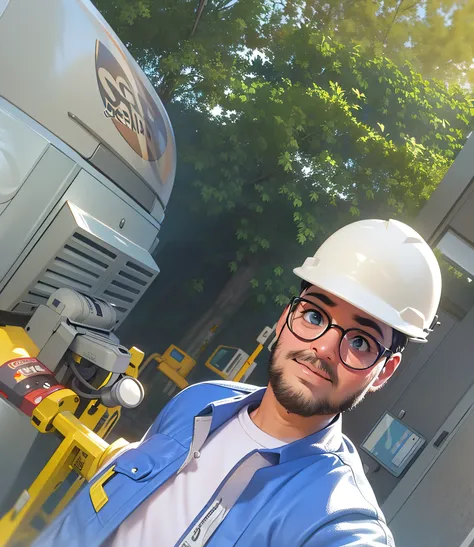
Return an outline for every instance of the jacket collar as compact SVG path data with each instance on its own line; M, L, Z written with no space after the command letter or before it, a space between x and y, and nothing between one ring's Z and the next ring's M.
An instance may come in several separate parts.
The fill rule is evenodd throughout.
M278 448L262 450L263 453L274 454L278 456L279 463L281 463L299 458L330 452L337 452L341 450L342 442L342 421L340 413L323 429L303 438L284 445ZM249 394L241 395L212 402L205 407L197 416L211 416L212 420L209 435L235 415L244 407L250 404L260 403L266 391L266 388L258 388Z

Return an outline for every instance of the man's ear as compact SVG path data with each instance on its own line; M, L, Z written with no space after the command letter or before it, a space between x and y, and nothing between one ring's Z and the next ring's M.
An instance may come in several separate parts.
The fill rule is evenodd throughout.
M391 377L395 372L400 364L402 359L401 353L394 353L387 361L373 382L371 387L369 391L374 392L381 388Z

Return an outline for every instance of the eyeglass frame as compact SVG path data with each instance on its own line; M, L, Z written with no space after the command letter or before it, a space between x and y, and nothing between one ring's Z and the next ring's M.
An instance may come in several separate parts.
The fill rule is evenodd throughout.
M348 329L345 329L338 325L332 322L332 317L322 308L312 301L300 296L293 296L290 301L287 315L285 323L291 333L300 340L306 342L312 342L320 338L332 328L334 328L341 332L341 336L338 347L338 352L341 363L350 369L355 371L368 370L374 367L387 351L390 354L387 356L387 360L396 352L380 343L374 336L362 329L352 327ZM357 368L346 364L341 355L341 348L342 342L347 333L351 331L357 331L363 333L372 339L380 349L377 357L372 365L362 368ZM322 333L315 337L310 339L304 338L296 334L290 326L290 317L296 309L296 305L301 302L305 302L315 307L317 311L321 310L328 320L328 324L322 332Z

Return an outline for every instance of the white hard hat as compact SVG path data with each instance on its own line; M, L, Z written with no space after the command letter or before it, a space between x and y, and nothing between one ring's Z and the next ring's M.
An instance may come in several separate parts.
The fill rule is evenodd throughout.
M440 268L432 250L419 234L407 225L395 220L386 221L373 219L359 221L348 225L337 231L324 242L313 257L307 258L302 266L293 271L298 277L337 296L395 329L405 334L414 341L424 342L436 317L436 312L439 305L442 284Z

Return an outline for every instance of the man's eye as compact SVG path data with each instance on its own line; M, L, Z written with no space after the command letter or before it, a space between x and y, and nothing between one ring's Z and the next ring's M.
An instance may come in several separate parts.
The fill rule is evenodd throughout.
M352 348L358 351L363 352L371 351L371 349L370 345L366 339L360 336L356 336L351 340L350 344Z
M323 324L324 320L322 314L315 310L310 310L305 312L303 316L305 320L309 323L313 325L320 326Z

